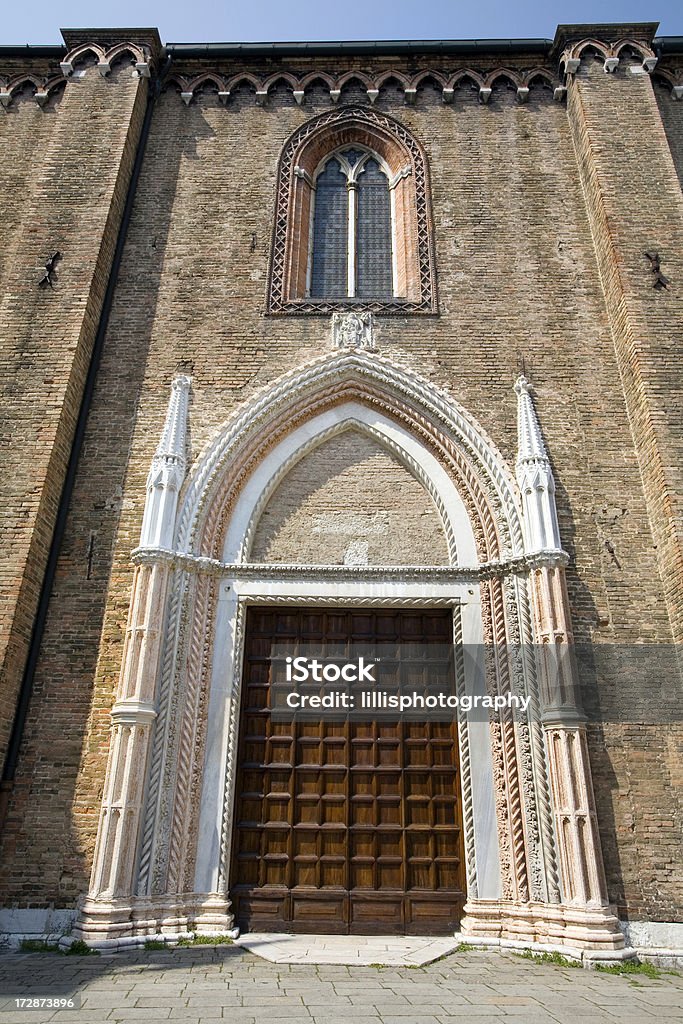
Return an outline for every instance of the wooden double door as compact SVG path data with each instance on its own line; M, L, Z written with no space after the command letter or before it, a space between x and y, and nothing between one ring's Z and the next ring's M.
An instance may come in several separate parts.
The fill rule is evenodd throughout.
M248 610L232 854L231 897L237 925L243 930L367 934L450 934L457 925L464 905L462 822L455 722L373 721L282 721L271 715L269 700L271 650L290 644L388 641L452 643L452 619L449 610L258 608Z

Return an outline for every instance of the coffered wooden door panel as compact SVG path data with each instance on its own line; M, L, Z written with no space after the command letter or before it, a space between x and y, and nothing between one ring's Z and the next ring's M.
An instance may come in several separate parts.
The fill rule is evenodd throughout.
M274 645L311 643L452 642L452 618L448 610L253 608L248 611L235 810L231 894L236 922L242 930L374 934L447 934L456 927L464 904L462 832L456 727L454 722L320 721L283 722L272 719L269 706L270 653Z

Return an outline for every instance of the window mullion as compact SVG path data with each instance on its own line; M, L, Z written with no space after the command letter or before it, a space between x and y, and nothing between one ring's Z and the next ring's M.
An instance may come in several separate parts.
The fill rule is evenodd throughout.
M397 218L395 185L389 185L390 201L391 233L391 252L392 274L392 294L395 298L398 294L398 265L397 242Z
M357 196L357 181L347 181L348 197L347 263L347 295L351 298L356 296L356 218Z
M306 296L310 297L312 289L312 273L313 267L314 245L315 204L316 196L316 188L313 184L311 187L308 226L308 251L306 275Z

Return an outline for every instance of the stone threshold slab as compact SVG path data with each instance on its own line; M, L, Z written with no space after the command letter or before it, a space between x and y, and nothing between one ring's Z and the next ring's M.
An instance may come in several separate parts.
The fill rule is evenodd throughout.
M432 962L456 950L460 940L454 937L359 936L337 935L300 935L276 933L247 933L235 940L235 944L273 963L282 964L307 964L347 966L421 966Z

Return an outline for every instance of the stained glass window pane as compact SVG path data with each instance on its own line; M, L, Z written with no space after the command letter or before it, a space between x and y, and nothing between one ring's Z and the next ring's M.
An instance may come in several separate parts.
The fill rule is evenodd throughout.
M348 199L346 180L337 161L332 159L317 178L315 202L311 280L311 296L317 298L345 298L347 294L347 261Z
M387 178L375 160L369 159L358 179L357 242L357 269L356 292L358 298L391 299L393 292L392 269L392 243L390 198Z

